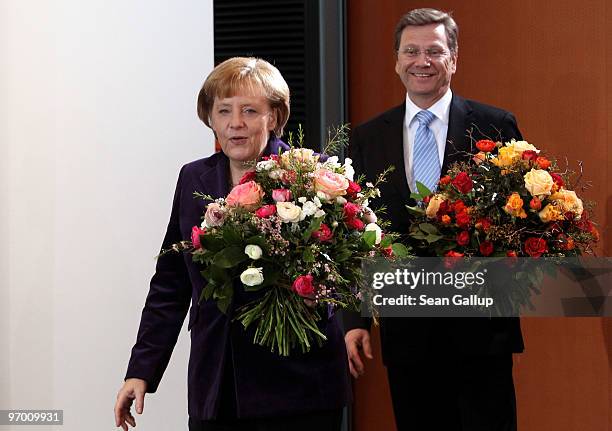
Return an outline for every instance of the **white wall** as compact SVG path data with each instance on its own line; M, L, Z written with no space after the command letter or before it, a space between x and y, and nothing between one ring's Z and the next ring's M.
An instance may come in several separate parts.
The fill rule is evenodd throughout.
M114 428L112 408L125 371L158 250L167 224L175 182L181 164L213 153L213 136L196 117L195 102L199 88L213 66L213 37L212 0L182 0L173 2L157 0L0 0L0 239L0 409L64 409L64 430L106 430ZM186 374L189 336L184 329L158 393L146 397L144 416L137 418L139 430L186 430Z

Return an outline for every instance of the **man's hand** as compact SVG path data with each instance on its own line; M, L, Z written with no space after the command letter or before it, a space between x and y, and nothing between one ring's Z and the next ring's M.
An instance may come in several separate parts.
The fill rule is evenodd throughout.
M135 428L136 422L130 411L131 406L134 400L136 400L136 411L138 414L142 414L144 407L144 401L147 385L146 381L138 378L128 378L125 382L121 389L119 390L114 410L116 426L121 427L124 431L128 431L128 424Z
M345 341L348 357L350 372L353 377L357 378L364 373L364 366L358 350L363 350L364 355L369 359L373 359L370 341L370 335L368 331L364 329L352 329L345 334Z

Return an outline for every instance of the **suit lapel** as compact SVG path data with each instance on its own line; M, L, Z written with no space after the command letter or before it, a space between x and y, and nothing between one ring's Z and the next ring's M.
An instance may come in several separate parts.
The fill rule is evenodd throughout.
M229 161L226 155L221 152L218 152L209 158L206 168L200 176L200 180L207 193L216 198L225 197L229 192L229 182L228 178L229 170Z
M382 136L383 161L383 168L381 171L387 167L392 165L396 168L390 175L390 181L400 193L405 202L409 197L410 193L410 189L407 182L404 162L403 141L403 127L405 116L405 102L403 104L390 111L385 119L387 127Z
M472 114L471 109L467 104L464 99L459 96L453 95L451 105L449 116L449 121L444 158L441 175L445 175L447 171L452 164L465 158L464 152L471 152L471 144L470 139L466 136L471 120Z

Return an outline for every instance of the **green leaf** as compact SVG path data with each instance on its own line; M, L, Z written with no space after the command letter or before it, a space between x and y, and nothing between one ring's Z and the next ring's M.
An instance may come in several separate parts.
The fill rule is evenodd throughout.
M235 266L248 259L248 256L244 252L243 247L237 246L232 246L224 249L217 254L214 259L213 264L221 268L231 268Z
M425 212L422 208L418 207L412 207L407 205L405 206L409 213L414 214L412 215L422 216L426 213Z
M311 248L312 247L305 247L302 257L303 261L307 263L311 263L315 262L315 257Z
M398 257L401 258L406 257L409 255L409 251L407 247L404 244L400 243L393 243L392 246L393 254Z
M432 193L424 184L418 181L416 183L417 189L421 196L425 197L431 195Z
M386 235L386 236L382 238L380 245L381 248L385 248L389 246L393 243L394 238L390 235Z
M199 304L204 300L209 300L212 296L214 291L217 286L217 284L213 281L209 281L202 291L198 303Z
M219 237L215 235L208 234L200 236L201 240L202 248L215 252L222 250L225 246L225 242Z
M424 232L428 234L438 234L439 232L437 228L432 224L428 223L420 223L419 226L420 229Z
M441 235L430 234L425 237L425 240L430 244L439 240L443 238L443 236Z
M227 244L232 245L241 245L242 243L242 236L238 230L231 227L226 227L223 231L223 238Z
M370 249L375 245L376 239L376 232L374 231L365 231L362 236L362 240L364 241L368 248L369 249Z
M349 259L353 254L350 250L346 249L343 249L336 254L336 262L343 262Z
M267 244L266 239L261 235L256 235L251 237L246 240L246 244L259 245L262 249L266 249L268 245Z
M419 201L423 200L424 196L423 196L419 193L412 192L411 194L410 192L410 198L415 199L413 200Z

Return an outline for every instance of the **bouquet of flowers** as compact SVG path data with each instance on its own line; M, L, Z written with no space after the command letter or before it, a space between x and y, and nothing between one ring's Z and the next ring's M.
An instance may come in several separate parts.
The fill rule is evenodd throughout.
M172 249L191 252L194 262L201 265L203 277L208 281L199 300L215 300L220 310L226 313L238 288L248 292L260 291L256 299L238 308L235 315L245 328L255 324L254 343L268 347L274 352L286 356L297 346L305 353L315 342L320 345L326 338L317 325L323 313L328 313L330 307L358 309L359 301L358 289L362 260L382 256L404 256L408 250L401 244L394 243L395 235L384 234L375 214L368 206L368 199L378 195L377 183L384 180L384 172L375 184L366 184L363 188L353 179L354 172L348 157L342 165L336 155L326 159L303 147L303 137L300 132L298 145L285 152L265 157L253 166L225 198L214 200L211 196L197 195L209 201L201 226L193 226L192 241L175 244ZM326 150L346 139L345 129L339 129Z
M429 249L439 256L492 256L529 257L552 256L556 257L577 256L585 252L589 253L594 242L598 240L599 234L590 218L588 209L569 184L573 173L568 171L560 172L557 163L543 156L540 150L525 141L511 141L504 144L487 140L480 140L475 144L479 152L468 162L455 164L439 182L438 189L434 194L418 183L419 192L411 196L422 202L420 206L408 208L418 217L409 234L421 246Z

